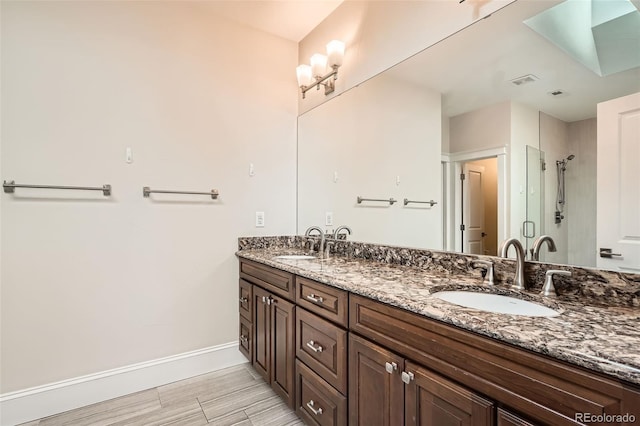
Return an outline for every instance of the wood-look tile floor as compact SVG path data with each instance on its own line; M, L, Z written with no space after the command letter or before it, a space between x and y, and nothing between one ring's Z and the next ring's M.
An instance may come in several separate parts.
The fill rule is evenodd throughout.
M304 424L257 374L249 364L240 365L99 403L91 405L23 424L22 426L54 426L71 425L76 426L125 425L148 426L161 425L184 426L212 425L221 426L303 426Z

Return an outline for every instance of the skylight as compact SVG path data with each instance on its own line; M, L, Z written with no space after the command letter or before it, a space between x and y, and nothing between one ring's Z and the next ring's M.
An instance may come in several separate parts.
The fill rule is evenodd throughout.
M640 66L640 11L628 0L566 0L566 1L524 21L524 23L598 75L605 76Z

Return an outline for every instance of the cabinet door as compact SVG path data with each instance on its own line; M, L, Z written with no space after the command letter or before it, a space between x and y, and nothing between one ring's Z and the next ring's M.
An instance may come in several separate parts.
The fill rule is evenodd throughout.
M270 303L271 311L271 362L270 377L272 386L275 392L281 396L287 403L293 409L294 393L295 349L295 337L294 333L295 327L295 305L279 297L272 295Z
M267 303L270 294L261 288L253 285L253 309L254 319L253 326L254 330L253 349L254 350L253 363L254 369L268 382L270 381L269 372L271 360L271 350L270 341L271 337L270 326L270 307Z
M404 385L400 377L404 364L403 358L362 338L349 333L349 424L365 426L377 425L384 426L395 426L404 424Z
M411 362L407 361L403 375L403 380L407 384L405 388L405 413L406 425L418 425L425 426L429 425L448 426L460 425L489 426L494 423L493 410L493 403L468 390L457 385L442 377Z

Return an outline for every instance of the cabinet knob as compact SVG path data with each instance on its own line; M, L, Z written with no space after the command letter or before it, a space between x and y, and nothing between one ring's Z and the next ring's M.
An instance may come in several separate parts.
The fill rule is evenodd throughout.
M246 336L242 335L240 337L240 341L245 344L248 343L248 338Z
M312 411L315 416L320 415L323 413L323 409L321 407L315 408L315 402L312 400L311 400L306 404L307 408Z
M308 347L312 350L317 353L319 353L323 352L323 347L319 345L316 346L316 343L312 340L311 340L305 345Z
M244 297L242 297L239 299L240 303L244 304L248 302L248 298Z
M392 363L386 362L385 364L385 368L388 373L391 374L395 371L397 371L398 366L397 365L395 362L390 362Z
M401 377L402 381L406 384L409 384L411 381L415 379L415 377L413 373L411 372L403 372L401 373Z
M267 303L267 298L266 296L262 296L262 301L263 303Z

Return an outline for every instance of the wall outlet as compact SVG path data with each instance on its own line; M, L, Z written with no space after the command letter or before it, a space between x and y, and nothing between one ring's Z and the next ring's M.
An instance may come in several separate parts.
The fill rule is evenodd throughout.
M255 219L255 226L258 227L264 227L265 225L265 213L263 212L256 212Z
M326 212L325 215L325 225L328 226L332 226L333 224L333 213L331 212Z
M126 150L125 156L125 160L127 164L131 164L133 162L132 149L133 148L127 147Z

